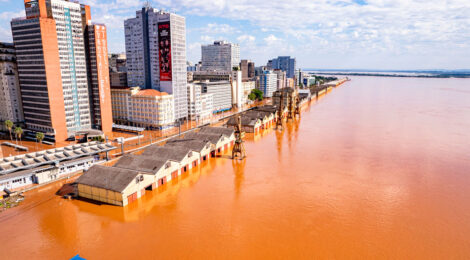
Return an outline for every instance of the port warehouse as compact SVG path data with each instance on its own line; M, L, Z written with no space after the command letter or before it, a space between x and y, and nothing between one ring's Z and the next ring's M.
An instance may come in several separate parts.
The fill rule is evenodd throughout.
M145 192L156 188L163 185L182 174L197 166L202 162L226 152L234 143L235 139L234 130L226 127L203 127L197 132L191 132L186 134L182 137L178 137L168 140L163 146L155 144L146 148L141 155L137 155L131 154L123 156L116 164L111 167L96 165L92 167L76 180L78 196L96 201L119 206L125 206L143 196Z
M117 148L108 144L96 142L90 142L88 143L80 144L59 148L52 149L15 156L7 157L0 160L0 193L7 189L11 191L15 191L30 187L36 184L43 184L53 181L70 174L86 170L96 163L107 160L109 152Z

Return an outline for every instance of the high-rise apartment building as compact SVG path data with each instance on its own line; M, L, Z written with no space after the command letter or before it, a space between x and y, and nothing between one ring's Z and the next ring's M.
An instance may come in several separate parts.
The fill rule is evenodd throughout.
M273 93L277 90L277 74L276 74L271 70L267 70L262 73L264 74L260 76L259 83L259 87L258 85L259 90L263 92L263 96L268 98L272 97Z
M127 77L129 86L138 86L144 89L153 89L173 95L175 107L174 109L175 119L187 118L188 113L187 90L186 43L186 27L185 18L181 16L161 10L159 11L147 6L136 12L136 18L127 19L124 24L125 28L125 37L127 64Z
M286 72L278 69L276 69L273 71L277 76L277 88L278 90L286 87L287 81Z
M31 130L44 132L49 135L54 135L56 141L61 141L73 135L78 131L89 130L96 124L94 109L90 104L90 99L96 100L95 94L99 93L99 100L110 105L105 99L110 98L110 95L101 95L101 91L106 89L106 82L101 82L106 76L102 73L96 75L99 85L89 87L88 65L90 64L87 53L89 51L88 34L86 28L90 23L90 10L88 6L74 2L62 0L24 0L26 18L13 19L11 23L14 43L16 48L19 76L25 121L27 128ZM98 37L93 40L100 40L100 48L106 48L106 37L104 32L104 38ZM94 62L99 65L98 55L104 54L103 49L93 54L96 55ZM100 119L100 124L113 121ZM100 107L100 111L104 111L106 107ZM98 86L99 92L93 91ZM107 85L109 91L109 78Z
M252 80L255 76L255 63L249 60L241 60L240 64L240 68L242 72L242 79L243 81Z
M21 122L24 120L21 102L21 96L18 75L14 45L7 43L0 43L0 122L9 120L15 123Z
M269 61L267 66L271 68L269 69L279 69L286 72L288 78L294 78L295 74L296 66L296 59L289 56L280 56L277 58L273 59L269 66Z
M225 41L216 41L212 44L206 45L201 45L201 57L202 65L201 70L206 71L232 71L233 67L238 67L240 64L240 48L238 44L229 43Z

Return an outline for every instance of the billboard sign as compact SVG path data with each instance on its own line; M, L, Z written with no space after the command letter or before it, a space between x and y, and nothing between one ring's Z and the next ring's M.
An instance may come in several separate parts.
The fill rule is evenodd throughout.
M172 81L172 75L171 52L171 41L170 26L170 22L163 22L158 24L158 33L159 55L160 81Z

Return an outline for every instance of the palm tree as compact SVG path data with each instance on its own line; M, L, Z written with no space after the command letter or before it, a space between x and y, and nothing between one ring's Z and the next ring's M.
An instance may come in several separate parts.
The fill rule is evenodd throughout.
M42 142L45 136L44 133L41 132L37 132L36 135L36 140L40 143L42 144Z
M14 130L15 135L18 140L19 138L21 143L21 138L23 133L23 129L22 128L18 126L18 128L17 126Z
M12 132L13 122L9 120L7 120L4 122L6 127L9 131L11 142L12 140Z

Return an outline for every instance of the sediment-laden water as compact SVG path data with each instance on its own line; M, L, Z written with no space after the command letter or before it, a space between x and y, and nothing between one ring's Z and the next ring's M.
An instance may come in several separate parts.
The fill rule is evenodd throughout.
M66 200L54 195L61 185L54 184L26 194L26 200L19 207L0 213L0 259L67 259L77 254L89 259L175 259L179 258L262 259L469 259L470 252L470 80L356 77L350 82L333 90L305 110L300 120L288 124L283 132L268 131L257 137L248 136L246 144L248 157L243 163L221 158L206 162L160 190L151 192L126 208L94 204L78 200Z

